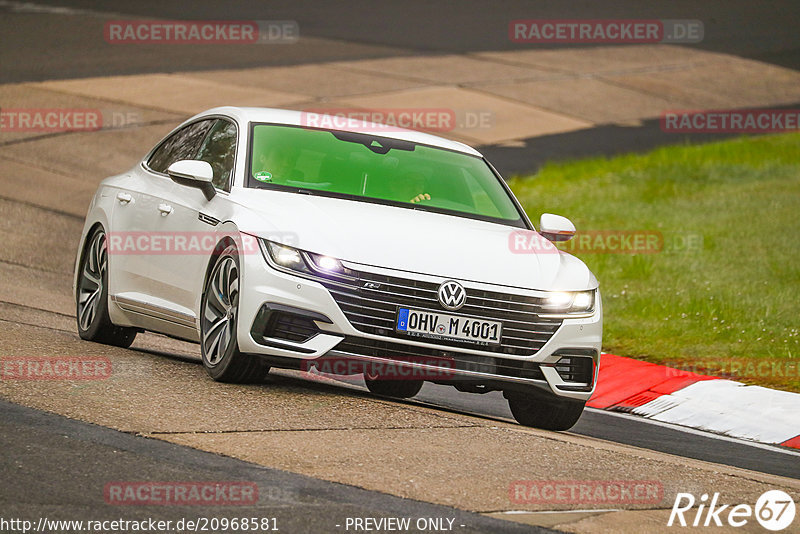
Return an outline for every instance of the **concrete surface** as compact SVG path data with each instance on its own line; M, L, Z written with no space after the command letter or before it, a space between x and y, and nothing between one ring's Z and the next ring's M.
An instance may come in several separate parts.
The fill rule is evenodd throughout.
M82 80L75 80L52 82L39 82L35 87L96 98L112 102L124 103L191 115L219 105L223 95L230 105L266 107L285 107L302 102L305 98L297 94L247 86L238 86L226 78L206 79L173 74L153 74L130 77L105 77Z
M366 94L372 94L407 89L427 85L425 82L406 79L396 76L388 76L344 68L346 64L335 63L330 63L277 67L266 67L246 69L206 71L184 73L187 77L205 79L228 84L232 82L239 86L248 86L264 88L282 92L303 95L308 99L316 98L322 101L338 97Z
M459 119L456 127L440 134L477 145L514 144L533 137L581 130L609 124L625 124L658 117L666 110L708 108L720 109L751 106L768 107L800 102L800 73L789 69L728 55L672 45L638 45L559 50L521 50L454 55L355 60L325 64L210 71L174 74L149 74L39 82L0 89L4 107L42 107L78 103L95 106L111 114L138 111L143 124L164 120L164 113L185 117L216 105L250 105L301 109L325 107L390 110L449 109ZM0 134L0 143L19 138L21 134ZM28 88L36 98L21 95ZM471 120L482 115L489 120Z

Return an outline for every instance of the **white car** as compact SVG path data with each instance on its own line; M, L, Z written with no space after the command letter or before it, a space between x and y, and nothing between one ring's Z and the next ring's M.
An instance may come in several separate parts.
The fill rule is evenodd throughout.
M222 107L198 114L175 129L132 169L102 181L91 203L77 253L74 283L79 334L84 339L126 347L144 329L200 343L203 363L212 379L230 382L261 381L271 367L316 370L356 376L361 373L372 393L403 398L415 396L425 380L453 385L460 391L479 393L502 390L516 419L524 425L560 430L574 426L595 386L601 346L602 308L597 279L580 260L557 249L550 241L568 240L576 230L565 217L542 214L538 233L496 170L475 150L463 144L423 133L368 123L330 119L335 128L312 127L304 112L271 109Z

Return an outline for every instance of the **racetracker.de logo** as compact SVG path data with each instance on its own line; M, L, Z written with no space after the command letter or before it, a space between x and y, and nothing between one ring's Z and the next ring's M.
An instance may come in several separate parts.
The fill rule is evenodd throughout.
M282 44L296 43L299 38L299 27L297 22L289 20L261 21L168 20L164 21L138 20L114 20L106 23L104 29L104 40L110 44Z
M664 236L660 231L648 230L590 230L578 232L571 240L554 244L535 232L520 230L514 230L509 233L508 244L509 250L514 254L539 254L556 253L562 251L574 254L645 254L658 253L664 251Z
M101 129L103 125L102 113L99 109L77 108L5 108L0 111L0 132L54 132L77 131L95 131Z
M796 109L783 110L779 109L742 109L740 110L716 110L686 111L676 110L663 112L660 119L661 130L667 133L771 133L794 132L800 130L800 110Z
M63 380L67 381L88 380L105 380L111 376L112 368L111 361L105 357L8 357L0 360L0 380Z
M658 504L663 500L664 492L662 483L654 480L519 480L511 483L509 487L509 500L514 504L579 504L583 505Z
M456 113L453 109L439 108L391 108L369 109L345 108L314 108L301 111L301 125L312 128L355 130L361 132L377 132L381 133L406 130L417 130L439 132L446 132L454 130L457 126Z
M301 370L307 372L342 381L359 381L362 374L374 380L448 380L454 377L455 362L451 359L408 355L402 357L404 362L380 361L362 361L352 358L332 356L328 356L312 360L303 360Z
M690 20L622 19L618 20L602 19L520 19L509 22L509 39L516 43L601 43L634 44L657 43L696 43L702 41L704 33L703 21Z
M231 505L236 506L254 504L258 502L258 485L254 482L231 481L215 482L200 482L188 481L186 482L108 482L104 488L104 498L106 503L112 505L173 505L184 506L188 505L219 506Z
M192 231L174 232L161 231L157 232L137 231L123 231L107 233L108 253L113 255L208 255L221 252L227 238L234 241L240 254L247 254L260 253L257 238L249 235L232 232L219 233L215 232Z

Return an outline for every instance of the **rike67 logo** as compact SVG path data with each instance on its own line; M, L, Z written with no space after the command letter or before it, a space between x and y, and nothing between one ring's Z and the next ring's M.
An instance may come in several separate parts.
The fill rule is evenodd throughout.
M667 526L718 527L728 526L733 527L742 527L746 525L754 518L764 528L771 531L783 531L793 524L796 513L796 505L791 496L780 490L771 490L762 494L757 500L754 507L747 504L739 504L734 506L727 504L719 505L720 494L715 492L709 501L709 494L702 494L698 501L691 493L678 493L671 511Z

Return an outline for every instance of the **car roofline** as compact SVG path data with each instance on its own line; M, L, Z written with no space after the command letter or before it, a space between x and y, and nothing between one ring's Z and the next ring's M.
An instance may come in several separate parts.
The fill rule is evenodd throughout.
M324 121L326 116L332 120L337 118L317 111L303 111L272 108L224 106L206 110L188 119L185 124L206 116L217 115L225 115L237 120L245 127L248 123L260 123L283 124L291 126L308 126L308 113L315 113L315 120ZM329 128L333 130L360 133L373 133L378 136L418 143L463 153L483 158L481 153L466 144L427 133L393 126L388 127L377 123L350 118L346 118L349 127L341 128Z

